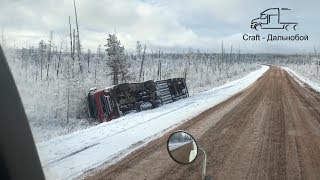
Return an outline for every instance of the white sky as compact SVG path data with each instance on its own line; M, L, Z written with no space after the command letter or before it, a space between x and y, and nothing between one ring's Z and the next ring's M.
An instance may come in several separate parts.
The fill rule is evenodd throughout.
M85 51L88 47L95 51L99 44L105 45L108 33L116 32L121 42L127 50L134 50L137 39L147 45L148 49L159 49L167 51L187 51L189 48L212 52L220 52L222 39L228 51L232 43L235 52L240 47L242 52L281 53L304 53L313 52L313 46L320 50L319 15L320 0L272 0L268 1L248 0L244 1L236 0L165 0L161 1L153 0L76 0L80 30L80 37ZM25 46L36 46L41 39L48 41L50 29L54 31L54 42L59 47L61 39L69 39L68 15L71 16L73 25L75 28L75 20L72 0L0 0L0 28L4 30L5 43L11 46L15 43L18 47ZM278 30L268 31L259 30L258 34L272 34L294 35L298 33L302 35L308 34L310 41L300 42L245 42L241 39L243 34L256 34L257 31L250 29L251 20L258 17L260 12L272 7L284 7L292 9L290 19L299 23L297 30L282 33Z

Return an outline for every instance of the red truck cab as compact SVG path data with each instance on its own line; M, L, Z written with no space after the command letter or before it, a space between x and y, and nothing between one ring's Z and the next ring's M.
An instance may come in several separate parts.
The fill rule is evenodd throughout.
M120 112L115 102L112 98L111 93L112 95L112 90L108 88L99 90L96 90L96 88L91 88L90 91L88 95L88 104L89 114L94 118L96 118L101 122L109 121L120 116Z

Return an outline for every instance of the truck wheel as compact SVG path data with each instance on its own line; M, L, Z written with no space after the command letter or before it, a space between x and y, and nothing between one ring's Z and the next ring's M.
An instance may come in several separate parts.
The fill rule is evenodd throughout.
M156 101L151 101L152 107L155 108L159 106L160 106L161 102L160 100L154 100Z
M148 109L152 109L152 104L149 102L144 102L142 103L141 103L140 107L141 111L148 110Z
M135 102L134 107L137 112L140 112L141 110L141 104L143 103L139 102Z

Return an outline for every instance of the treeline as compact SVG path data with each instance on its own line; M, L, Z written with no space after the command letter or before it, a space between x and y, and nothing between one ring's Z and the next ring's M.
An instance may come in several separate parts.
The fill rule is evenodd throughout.
M52 95L56 95L52 101L59 99L62 101L67 100L61 108L69 110L67 117L85 118L85 97L91 87L103 88L109 86L120 83L129 82L139 82L149 80L157 80L175 77L184 77L186 78L191 90L196 87L211 85L213 81L228 78L234 75L235 67L242 72L251 67L247 64L254 64L257 55L243 55L239 53L226 52L225 48L222 53L203 53L198 50L194 51L190 49L185 53L167 53L160 50L152 50L147 49L147 45L142 45L138 40L135 54L126 52L114 33L109 35L104 46L99 45L95 51L87 50L86 52L80 51L79 55L73 51L68 51L69 47L63 43L58 47L52 43L51 34L47 44L44 40L40 41L36 47L13 49L8 50L11 62L17 81L27 86L33 86L42 89ZM58 109L55 117L60 117ZM78 109L79 103L81 111ZM32 92L38 92L37 89Z
M60 40L54 41L55 36L54 31L50 31L48 39L39 41L36 45L19 48L6 47L7 56L25 106L30 120L40 126L46 125L54 119L59 119L64 123L69 123L70 119L83 119L87 118L86 96L90 88L95 87L100 88L126 82L138 82L150 80L158 80L176 77L182 77L186 78L190 93L224 83L226 79L237 76L242 72L256 68L256 55L245 55L241 54L240 50L234 51L232 47L225 48L222 42L221 47L221 52L213 53L206 53L199 50L188 49L185 53L172 53L164 52L160 49L152 49L142 42L136 41L136 52L128 52L118 39L117 34L108 34L105 38L105 44L98 46L96 50L84 49L81 42L79 26L75 1L74 2L74 9L75 23L73 26L70 15L68 21L69 25L68 34L60 37ZM54 42L60 42L56 45Z
M137 46L136 53L125 52L125 48L117 38L116 34L108 34L107 43L103 47L99 45L95 52L89 49L85 53L80 50L77 54L74 47L68 52L68 46L63 47L62 41L59 48L52 44L52 32L50 32L50 39L46 44L44 40L39 42L37 47L32 46L28 48L12 49L14 56L11 57L17 65L19 70L19 75L24 72L25 80L44 81L48 81L61 78L77 78L87 76L87 74L93 74L94 82L97 82L98 77L102 75L105 79L112 78L112 85L127 82L140 82L150 78L154 80L160 80L164 78L168 78L168 66L177 66L185 71L179 76L188 77L188 67L193 66L197 73L203 64L209 70L216 71L220 74L225 71L228 75L228 71L233 64L246 63L250 63L258 61L262 59L260 55L252 54L247 54L233 53L231 49L228 53L223 47L221 53L202 53L199 49L194 52L191 48L185 53L165 53L159 50L147 50L147 46L143 44L143 53L141 43L137 40ZM149 70L151 65L157 65L156 74L150 74ZM73 45L77 43L73 40ZM269 59L274 61L274 57ZM257 59L257 55L261 58Z

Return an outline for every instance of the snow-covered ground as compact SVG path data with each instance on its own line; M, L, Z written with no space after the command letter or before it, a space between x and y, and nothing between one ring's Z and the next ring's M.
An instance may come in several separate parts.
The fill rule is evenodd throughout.
M113 163L138 148L169 131L171 129L194 117L209 108L222 102L237 93L245 89L260 77L265 72L270 68L267 66L262 66L261 68L250 73L241 79L235 80L224 85L214 88L210 90L198 93L193 96L150 110L137 113L133 113L119 118L110 122L100 124L96 126L66 135L53 138L36 144L44 171L47 179L71 179L77 177L87 170L95 168L104 163Z
M320 84L311 80L308 78L302 75L291 69L287 67L283 67L283 69L285 69L289 74L295 78L295 77L299 79L300 80L296 82L300 83L298 82L300 81L308 85L313 89L318 92L320 92ZM303 84L299 84L302 86L303 86Z
M70 54L66 52L62 53L61 66L57 65L59 53L53 51L51 63L44 62L42 72L40 61L41 52L39 48L25 49L27 48L17 49L12 48L5 51L27 115L35 141L38 142L45 141L55 137L68 134L95 126L100 123L95 119L89 119L87 111L87 94L90 88L95 87L101 89L113 84L110 68L107 66L108 58L104 49L100 49L99 53L91 53L91 58L90 65L84 67L83 74L78 72L73 76L69 77L69 70ZM143 81L164 79L180 77L186 77L189 92L190 96L202 91L205 91L242 77L259 68L253 56L240 54L236 55L226 56L224 61L220 62L221 58L221 54L207 54L203 53L181 54L164 54L159 58L153 57L153 54L148 53L145 60L144 71L142 78ZM139 71L141 67L141 61L133 56L128 57L130 77L129 82L139 82ZM87 54L83 53L82 63L87 65ZM158 73L159 69L159 62L161 62L161 79Z
M314 58L312 62L303 64L304 63L296 64L292 64L288 63L284 64L280 64L281 66L289 68L293 73L298 74L303 78L318 84L320 84L320 67L317 68L316 61L318 60Z

